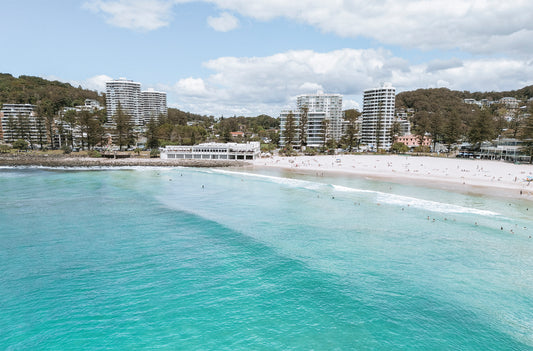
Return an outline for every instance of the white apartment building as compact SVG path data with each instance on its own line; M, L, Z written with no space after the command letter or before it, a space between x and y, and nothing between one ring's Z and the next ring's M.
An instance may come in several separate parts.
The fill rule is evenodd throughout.
M260 156L260 142L249 142L247 143L205 143L197 145L187 146L183 145L173 146L167 146L163 149L161 149L160 158L163 159L193 159L216 160L253 160Z
M362 121L362 142L367 145L370 150L375 150L379 147L381 149L389 149L391 145L390 129L395 119L395 89L390 83L386 83L381 87L364 91L364 95Z
M285 110L281 112L280 117L281 130L280 145L285 146L285 127L289 113L293 113L296 132L294 136L294 142L293 146L297 146L300 144L299 127L301 116L301 110L306 107L308 110L307 117L308 121L305 129L307 136L307 147L319 147L323 146L324 138L324 121L327 120L327 139L331 138L337 141L341 139L343 131L343 124L342 95L338 94L325 94L319 91L315 94L311 95L301 95L297 97L297 106L295 110Z
M150 89L141 92L142 108L142 112L145 124L149 122L151 119L158 120L161 115L166 116L168 115L167 104L167 93L163 92L156 91L152 89Z
M35 111L36 106L29 104L3 104L2 108L0 111L0 136L4 142L12 143L14 141L18 139L22 139L32 143L38 142L39 138L39 131L43 134L44 142L47 140L46 133L46 127L44 124L44 120L38 121Z
M107 115L108 122L113 121L120 104L122 110L131 116L131 122L138 127L144 124L144 120L142 112L141 91L141 84L133 81L120 78L121 79L106 82L106 93Z

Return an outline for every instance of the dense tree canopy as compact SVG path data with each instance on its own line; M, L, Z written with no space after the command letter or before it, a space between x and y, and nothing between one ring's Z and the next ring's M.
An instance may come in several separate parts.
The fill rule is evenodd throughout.
M70 84L57 81L50 81L39 77L27 76L23 75L17 78L9 74L0 74L0 102L5 103L28 104L37 104L42 101L47 101L55 113L63 107L68 106L82 105L85 99L93 99L98 101L103 105L105 102L104 96L95 91L84 89L80 87L74 87Z

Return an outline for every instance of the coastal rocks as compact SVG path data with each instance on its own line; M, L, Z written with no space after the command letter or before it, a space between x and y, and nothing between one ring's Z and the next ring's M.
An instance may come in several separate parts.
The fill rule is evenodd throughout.
M2 155L0 158L0 166L29 166L52 167L134 167L132 166L153 167L237 167L249 165L249 163L242 161L210 160L197 160L193 159L189 160L171 160L140 158L113 159L78 157L58 155L49 156L43 155Z

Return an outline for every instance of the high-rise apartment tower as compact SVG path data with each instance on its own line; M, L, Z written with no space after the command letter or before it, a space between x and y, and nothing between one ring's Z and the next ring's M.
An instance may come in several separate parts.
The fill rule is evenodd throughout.
M149 89L141 92L142 106L142 112L145 124L148 123L151 119L155 120L159 120L160 116L168 116L167 107L167 96L165 92L156 91L152 89Z
M294 136L293 146L300 145L300 126L303 109L307 109L307 123L304 129L306 133L308 147L319 147L323 146L325 140L333 139L337 141L342 137L343 128L342 94L325 94L321 92L317 92L317 94L307 95L301 95L297 97L297 108L294 110L285 110L280 113L281 129L281 136L280 141L281 145L285 145L286 129L286 124L289 113L293 113L295 126L298 132Z
M141 99L141 85L142 84L121 78L120 79L106 82L106 93L107 115L108 121L112 121L116 115L119 105L123 111L131 116L131 122L135 125L139 126L144 124L144 120L142 112Z
M390 149L392 139L390 133L391 128L394 121L395 105L395 89L390 83L386 83L381 87L373 89L367 90L364 93L363 109L361 130L362 138L362 142L368 146L370 150L385 149Z

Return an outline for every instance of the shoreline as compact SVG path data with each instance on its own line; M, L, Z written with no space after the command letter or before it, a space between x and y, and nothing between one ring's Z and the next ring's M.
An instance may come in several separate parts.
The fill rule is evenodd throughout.
M375 155L342 155L322 156L301 156L283 157L277 156L266 159L258 159L254 161L254 169L264 169L273 168L301 174L320 176L352 176L403 184L417 185L464 193L472 193L484 195L489 195L533 201L533 185L525 180L529 176L533 176L533 165L527 164L516 164L500 161L478 160L421 156Z
M57 155L49 155L51 156L41 155L37 156L33 155L17 155L15 156L0 156L0 166L19 167L19 166L28 167L46 167L55 168L60 167L64 168L75 167L149 167L200 167L204 168L219 167L241 167L250 165L250 162L238 161L212 160L193 159L171 160L156 158L120 158L116 159L83 157L79 156Z
M210 168L245 167L249 169L280 169L297 174L321 176L353 176L400 184L416 185L464 193L488 195L533 201L533 182L526 182L525 178L533 175L533 164L515 164L499 161L477 160L420 156L378 155L335 155L275 157L257 159L251 162L243 161L209 160L194 159L186 160L172 160L156 158L126 158L112 159L65 155L17 155L0 155L0 166L15 167L75 168L122 167L189 167Z

